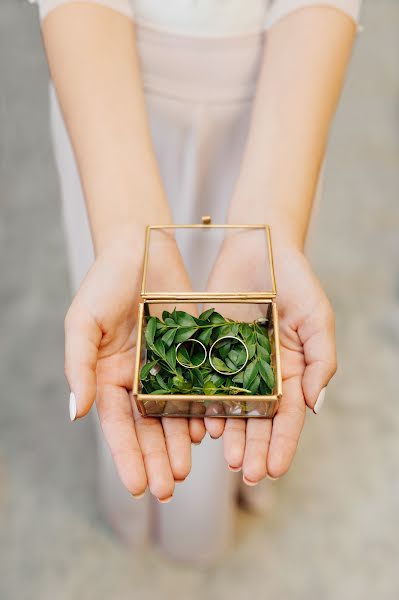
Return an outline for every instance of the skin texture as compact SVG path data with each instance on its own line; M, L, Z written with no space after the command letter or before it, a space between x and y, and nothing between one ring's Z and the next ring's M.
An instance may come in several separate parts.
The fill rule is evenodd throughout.
M230 467L242 467L245 482L257 483L267 474L275 478L285 473L291 464L304 420L306 403L311 409L321 391L336 369L333 315L327 299L302 252L313 199L331 121L336 106L355 33L354 23L338 10L322 7L300 9L274 25L269 33L245 154L231 204L229 219L231 223L271 223L274 236L284 375L283 399L275 420L226 421L213 419L149 419L140 418L131 400L135 326L145 224L172 222L150 139L139 70L133 24L125 17L103 7L76 2L53 10L43 22L43 37L49 65L76 156L88 210L96 256L96 260L73 301L65 321L65 372L77 402L77 418L85 416L95 400L100 421L122 481L134 496L142 493L148 485L155 497L165 501L173 495L175 481L185 479L191 468L191 442L201 442L206 428L214 438L224 434L225 456ZM233 264L236 277L245 277L245 249L234 242L225 244L211 277L221 288ZM166 267L154 273L161 285L165 272L185 281L187 276L173 242L167 240L159 252ZM247 247L250 263L259 249Z
M206 425L214 438L224 434L225 457L229 465L243 468L244 482L257 483L267 474L275 479L286 473L292 462L304 423L306 407L313 408L320 392L328 383L336 370L334 315L328 300L303 253L314 196L325 151L329 130L341 89L355 34L355 25L350 19L335 9L320 7L301 9L277 23L269 32L245 153L230 208L229 223L267 223L271 225L277 284L283 378L283 396L278 413L272 422L259 420L219 422L207 420ZM261 247L232 242L223 248L212 277L219 287L230 278L245 282L248 277L248 264L254 264L254 257L261 255Z

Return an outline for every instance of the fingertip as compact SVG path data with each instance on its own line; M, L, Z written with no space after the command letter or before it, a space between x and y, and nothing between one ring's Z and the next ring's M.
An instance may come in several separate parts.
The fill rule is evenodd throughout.
M224 431L225 419L209 417L204 417L204 421L206 429L209 435L214 439L220 438Z
M173 465L171 459L171 465L173 476L175 481L182 481L187 478L191 471L191 452L188 458L187 456L180 457L178 456L173 458Z
M248 479L244 474L243 476L243 481L246 485L251 487L257 485L259 482L259 480L252 480Z
M145 495L145 491L147 490L142 491L144 492L138 493L131 493L132 497L136 500L138 500L144 497Z
M171 495L171 496L163 498L157 498L158 502L162 504L168 503L173 499L173 495Z
M159 501L162 503L167 502L171 500L174 494L175 488L175 482L172 476L171 481L165 482L158 481L154 482L150 482L149 486L151 494Z
M223 434L224 450L224 457L231 470L240 470L243 464L246 439L246 421L243 419L227 419L225 425Z
M269 479L274 480L279 479L285 475L289 471L291 464L292 460L285 458L282 456L269 455L267 465L266 474Z
M120 478L124 486L127 490L135 499L139 499L143 497L147 489L147 479L144 468L135 470L134 472L126 469L122 472L119 467L118 471Z
M88 373L81 373L74 377L71 386L70 384L69 405L69 416L71 421L74 421L87 415L90 411L92 406L96 400L97 388L96 375L90 372Z
M201 443L206 433L205 425L203 419L195 418L191 418L189 421L189 431L192 443L196 445L197 444Z
M242 445L240 444L230 443L229 440L224 440L224 457L228 465L231 470L240 470L242 467L244 454L244 450L245 440Z

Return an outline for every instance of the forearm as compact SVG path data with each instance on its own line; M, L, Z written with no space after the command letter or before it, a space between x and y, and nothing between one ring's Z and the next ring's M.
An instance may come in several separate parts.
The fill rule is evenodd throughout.
M303 248L320 170L324 155L330 126L341 90L357 27L349 17L334 9L323 7L314 7L298 10L275 24L268 34L248 138L241 168L229 212L229 222L267 222L273 227L273 239L283 236L298 247Z
M95 248L97 254L110 245L126 239L136 241L138 248L142 247L142 237L147 224L171 221L171 216L162 185L151 141L141 83L134 28L130 19L109 9L99 6L75 3L58 7L46 17L43 24L43 36L50 69L74 150L84 191Z

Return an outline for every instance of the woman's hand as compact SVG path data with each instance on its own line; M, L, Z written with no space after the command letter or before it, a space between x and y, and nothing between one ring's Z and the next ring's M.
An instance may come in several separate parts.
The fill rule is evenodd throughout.
M191 442L200 442L205 433L203 420L178 418L143 418L138 412L131 395L135 349L135 324L139 291L141 257L126 251L126 246L122 244L104 252L97 258L74 299L65 320L65 371L72 393L70 410L72 419L86 415L95 400L102 429L108 443L120 477L127 489L135 496L143 494L148 484L151 493L161 501L165 501L173 495L175 483L186 478L191 469ZM178 252L173 247L161 253L161 264L168 264L169 278L171 270L178 277L186 277L180 266ZM161 277L165 276L165 269L160 268L158 282L162 285Z
M219 437L223 432L225 459L232 470L243 470L244 481L250 485L257 483L266 476L277 478L283 475L289 468L294 456L304 422L306 405L317 413L321 408L325 387L336 371L335 336L334 316L329 301L303 253L288 243L282 242L274 245L275 266L278 292L277 299L280 321L280 337L283 384L283 394L278 411L273 420L267 419L206 419L206 427L212 437ZM256 267L260 249L229 241L223 248L211 276L210 286L223 290L234 281L243 289L263 289L261 280L256 281L260 273Z

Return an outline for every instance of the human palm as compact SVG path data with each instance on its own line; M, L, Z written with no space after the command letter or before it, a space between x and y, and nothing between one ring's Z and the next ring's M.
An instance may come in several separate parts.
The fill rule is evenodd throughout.
M317 411L316 400L324 395L323 390L336 370L334 316L327 298L303 253L287 244L276 248L275 262L278 291L277 301L280 321L280 340L283 386L283 395L274 419L232 419L220 420L206 418L206 427L214 438L223 434L226 461L233 471L242 468L244 481L250 485L258 482L267 475L272 478L280 477L287 471L294 457L304 422L306 405ZM243 289L262 289L262 282L258 280L261 270L251 267L257 263L257 247L245 246L233 241L224 245L210 278L209 288L222 290L234 281L238 282ZM244 318L241 313L235 316Z
M131 395L135 349L135 323L138 299L138 284L140 277L140 260L115 250L101 255L95 262L81 286L68 312L65 322L66 345L65 362L66 375L77 404L77 416L82 417L88 412L95 400L102 430L107 441L122 482L134 496L140 496L148 485L153 495L162 501L168 500L173 494L175 483L186 478L191 468L191 442L199 442L205 433L203 421L198 419L172 418L143 418L138 412ZM174 277L186 277L173 248L163 254L163 260L168 261L169 267L175 260Z

